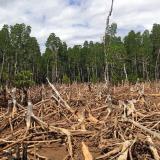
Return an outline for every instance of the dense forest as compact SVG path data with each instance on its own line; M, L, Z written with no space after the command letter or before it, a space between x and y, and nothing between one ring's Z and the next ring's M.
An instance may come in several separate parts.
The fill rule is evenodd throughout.
M79 82L97 82L104 81L105 59L103 42L94 43L93 41L85 41L83 45L77 45L70 47L53 33L50 34L45 45L46 46L45 53L41 53L39 44L35 37L31 37L31 27L24 24L16 24L12 26L4 25L0 32L0 80L2 85L7 83L12 84L17 79L17 75L22 76L20 75L30 76L31 80L37 83L44 83L47 76L51 82L67 83L76 81ZM117 23L110 24L109 34L107 36L108 43L107 50L108 70L110 82L116 83L126 79L134 83L138 78L141 80L158 80L160 77L160 24L154 24L151 32L146 29L143 33L139 32L136 32L132 30L123 38L116 35L117 31Z

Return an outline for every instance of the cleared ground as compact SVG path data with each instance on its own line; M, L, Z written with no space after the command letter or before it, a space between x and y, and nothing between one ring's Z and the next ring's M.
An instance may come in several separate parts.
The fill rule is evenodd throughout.
M53 86L52 84L43 87L39 86L30 89L30 99L32 103L26 106L21 103L22 97L18 90L15 93L15 97L13 92L8 93L6 100L3 94L1 94L0 101L0 159L6 159L20 157L28 155L28 159L42 159L61 160L65 159L86 160L96 159L139 160L146 160L159 159L160 151L160 84L156 83L140 83L142 84L130 85L126 84L117 86L108 87L104 84L88 84L57 85ZM8 100L11 100L10 103L8 106ZM13 102L15 99L15 106Z

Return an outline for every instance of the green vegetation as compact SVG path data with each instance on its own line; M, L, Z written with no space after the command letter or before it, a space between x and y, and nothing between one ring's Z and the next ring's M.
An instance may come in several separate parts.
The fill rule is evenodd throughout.
M34 84L34 81L32 80L33 74L29 71L22 71L18 73L17 73L15 77L14 84L17 88L28 88Z
M62 82L66 84L69 84L70 83L70 79L69 78L66 74L64 75L63 76Z
M24 24L17 24L12 26L4 25L0 32L0 80L2 84L8 83L12 83L22 87L24 85L28 86L32 85L32 82L39 83L45 82L47 76L51 82L68 83L76 81L79 82L95 82L104 81L105 58L104 51L104 44L99 42L96 43L85 41L83 45L76 45L72 47L67 47L67 44L53 33L50 34L46 42L46 46L45 53L41 53L39 45L36 38L31 36L31 27ZM127 78L130 81L135 82L138 78L142 80L158 80L160 77L160 24L154 24L150 33L147 29L143 33L131 31L123 38L116 36L117 24L113 24L111 24L108 36L109 42L108 42L107 54L109 74L109 78L111 82L116 83Z

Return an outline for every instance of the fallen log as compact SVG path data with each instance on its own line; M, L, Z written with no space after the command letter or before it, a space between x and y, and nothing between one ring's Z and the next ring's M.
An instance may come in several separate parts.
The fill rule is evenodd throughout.
M143 130L151 135L156 138L160 140L160 133L156 132L153 131L140 124L137 122L136 122L133 120L126 118L125 117L124 121L132 123L133 125Z

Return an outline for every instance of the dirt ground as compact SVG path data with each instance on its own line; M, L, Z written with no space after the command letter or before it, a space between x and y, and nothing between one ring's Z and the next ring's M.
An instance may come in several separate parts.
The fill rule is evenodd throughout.
M134 85L124 84L113 86L108 86L102 83L100 84L75 84L69 85L54 85L50 84L46 86L36 86L31 88L29 93L30 97L28 106L25 106L22 100L22 96L18 90L14 92L12 89L8 89L6 97L1 91L0 100L0 159L27 159L68 160L66 159L83 160L106 159L110 160L114 159L121 160L158 160L160 155L160 84L156 83L138 83Z

